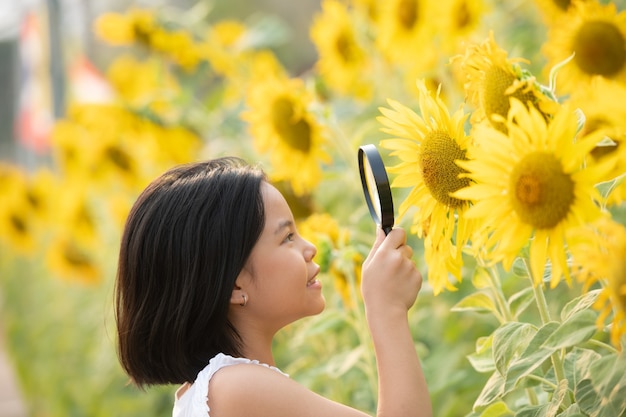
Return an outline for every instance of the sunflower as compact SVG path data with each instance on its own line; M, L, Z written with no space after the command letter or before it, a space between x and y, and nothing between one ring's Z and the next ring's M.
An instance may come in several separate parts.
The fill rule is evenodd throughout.
M601 327L613 311L611 331L611 341L615 346L620 347L619 339L626 333L626 228L622 225L605 216L596 222L574 232L572 238L571 252L573 259L573 273L579 281L585 282L585 288L589 288L599 282L603 286L594 307L601 311L597 324Z
M330 162L330 158L322 147L324 143L323 128L316 119L315 115L310 109L313 99L300 78L270 78L250 85L246 102L248 110L241 114L241 118L249 123L249 128L258 152L270 154L271 168L270 175L274 181L288 181L297 195L309 193L320 183L322 175L321 164Z
M488 13L486 4L484 0L443 0L436 2L437 12L436 14L442 18L441 27L438 33L442 38L442 46L444 51L449 51L453 53L457 53L459 46L469 39L473 34L477 33L484 16Z
M319 57L317 68L321 76L327 83L330 88L343 95L353 95L359 98L368 99L371 94L371 88L369 83L365 82L364 76L368 70L368 56L364 49L359 43L358 36L346 6L335 0L325 0L322 4L322 13L316 16L310 31L310 35L318 51Z
M466 218L459 215L467 209L469 203L450 194L469 185L469 179L458 176L465 171L457 165L457 160L465 160L470 138L464 134L464 124L468 116L460 109L451 116L447 108L439 96L439 91L433 96L426 87L424 80L418 80L417 87L420 93L420 108L421 116L398 102L388 100L392 109L380 108L383 116L377 119L384 125L382 131L396 137L380 141L381 147L391 150L391 155L399 157L401 161L398 165L389 168L389 172L398 176L392 181L392 187L411 187L410 192L399 208L400 219L412 208L416 208L410 230L419 237L430 236L429 241L433 247L432 253L447 257L452 253L454 262L458 265L462 262L460 251L468 240L470 230ZM436 293L449 287L447 273L441 268L430 270L428 279ZM460 272L460 266L446 270ZM459 217L455 235L456 216ZM459 272L457 278L462 279Z
M572 0L534 0L535 4L539 10L545 22L549 24L552 24L562 18L570 8L572 5Z
M477 109L472 115L472 124L476 125L487 119L492 126L505 131L506 125L502 119L506 119L510 106L510 98L516 98L525 104L529 104L537 107L545 114L553 112L556 104L541 92L540 88L533 77L523 72L518 63L525 61L520 58L507 58L507 52L499 47L495 40L492 30L488 39L479 45L468 46L464 57L455 57L455 61L460 60L459 66L461 73L465 75L467 81L464 86L468 100Z
M355 14L362 16L365 16L367 22L371 24L375 23L378 19L380 14L381 4L378 0L348 0L348 2Z
M390 0L381 4L379 18L376 23L376 45L383 55L391 62L408 68L412 73L424 71L431 69L437 57L437 51L432 41L437 23L437 17L433 11L432 3L418 0Z
M464 215L469 218L481 220L479 235L486 236L483 241L473 242L486 247L492 261L502 261L505 268L509 269L522 248L530 242L530 268L535 284L539 285L542 281L547 258L552 262L551 287L557 286L563 274L570 280L564 248L566 244L565 231L593 220L600 215L600 207L595 203L600 197L594 186L611 166L607 164L601 164L584 166L585 160L602 136L599 132L577 138L577 115L565 105L549 124L535 107L527 108L518 100L513 100L507 121L508 136L496 129L484 125L479 127L476 132L478 145L470 149L470 160L458 163L470 173L466 175L475 183L453 195L457 198L471 200L474 204Z
M114 13L104 13L97 18L94 23L94 31L99 38L112 45L122 46L123 45L129 45L136 42L148 45L151 37L157 27L156 17L153 11L142 9L131 9L126 14Z
M35 248L36 244L36 238L34 234L34 230L33 217L29 214L31 205L26 197L28 188L28 179L24 171L16 166L2 163L0 167L0 238L18 252L24 254L31 254Z
M63 279L90 284L94 284L100 281L102 273L100 265L98 265L95 254L95 248L83 245L80 240L74 239L71 234L62 234L54 238L47 250L46 255L46 262L49 269Z
M129 107L138 111L148 111L154 114L162 120L178 120L181 116L180 104L173 104L182 97L181 88L176 79L166 68L162 61L152 58L140 61L130 55L121 55L114 60L107 72L107 78L121 98Z
M355 251L350 243L350 229L340 228L338 222L327 213L321 214L313 214L298 224L298 230L301 235L315 245L318 250L317 261L320 265L322 272L328 273L333 279L335 289L342 299L343 305L349 308L355 307L355 297L359 297L360 293L357 289L360 284L361 272L361 267L363 260L363 255Z
M614 81L596 77L590 84L572 97L571 104L581 110L584 118L583 133L601 131L606 137L592 152L592 157L599 161L609 159L615 161L615 168L609 172L603 181L609 181L626 174L626 109L623 104L626 100L626 85ZM607 204L618 204L626 199L626 186L617 186L609 196Z
M550 28L548 35L548 40L543 47L543 53L548 59L547 68L551 68L569 58L573 55L573 59L561 68L558 74L556 89L560 94L574 93L585 84L595 77L601 77L626 83L626 12L617 12L615 4L602 5L597 2L584 2L574 0L568 12L566 17Z

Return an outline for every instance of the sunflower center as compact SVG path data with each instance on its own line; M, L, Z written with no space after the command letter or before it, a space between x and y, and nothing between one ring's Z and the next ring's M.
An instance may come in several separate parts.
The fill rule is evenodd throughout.
M571 1L569 0L554 0L554 2L553 2L557 7L563 11L566 11L569 7L571 5Z
M457 5L454 15L455 27L458 29L462 29L466 27L470 24L471 20L471 14L468 6L466 1L463 1Z
M418 19L417 1L413 0L402 0L398 5L396 11L396 16L401 26L407 30L411 30L415 25Z
M356 50L352 37L349 33L343 32L336 38L336 42L335 44L337 52L341 58L345 63L351 63L357 59L357 55Z
M92 263L88 255L83 251L74 243L68 242L63 249L63 256L67 262L71 265L78 267L84 266L88 266Z
M28 233L28 227L26 222L24 218L16 213L12 213L9 218L11 226L12 226L13 230L19 234L24 235Z
M452 139L446 132L440 131L432 131L423 139L420 157L421 172L425 184L433 197L439 202L452 208L458 207L464 204L464 201L450 196L450 194L469 185L469 178L459 178L459 175L466 172L455 163L456 160L466 160L466 151L460 148L457 142Z
M575 54L574 59L579 68L584 72L591 75L598 75L609 77L616 75L624 66L626 62L626 42L620 30L613 24L607 22L597 21L591 21L584 24L580 29L574 39L574 48Z
M501 123L496 123L492 121L490 116L495 115L499 115L506 119L510 108L510 97L515 97L525 104L529 101L535 103L535 98L532 92L519 88L510 95L505 94L506 90L514 84L518 77L498 66L491 66L485 73L482 95L482 102L485 112L489 119L495 127L502 128Z
M106 158L111 161L114 165L120 169L121 171L128 172L132 171L132 164L131 159L127 153L118 147L114 146L110 146L106 148L105 153Z
M311 128L308 122L295 114L292 101L285 97L277 98L273 103L272 112L272 120L274 128L288 146L304 153L308 153L311 147Z
M550 229L566 218L575 197L574 190L574 183L570 176L564 172L561 164L554 155L542 152L534 152L523 158L514 169L510 181L510 188L512 196L513 207L521 220L537 229Z

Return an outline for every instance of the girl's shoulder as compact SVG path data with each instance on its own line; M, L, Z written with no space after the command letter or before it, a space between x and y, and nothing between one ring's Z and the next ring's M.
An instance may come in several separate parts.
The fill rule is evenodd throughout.
M173 414L174 417L182 417L205 416L210 411L208 403L209 393L209 383L217 372L225 368L233 367L231 365L249 365L256 369L272 370L271 374L279 374L285 377L289 376L276 367L261 363L258 361L245 358L238 358L228 355L220 353L211 359L205 368L199 372L193 384L189 385L184 385L177 390L175 394L175 400Z

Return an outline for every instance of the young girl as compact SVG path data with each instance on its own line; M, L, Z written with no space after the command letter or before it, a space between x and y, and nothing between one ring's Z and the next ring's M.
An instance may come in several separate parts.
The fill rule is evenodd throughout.
M128 217L121 243L115 298L120 362L136 385L181 384L175 395L173 417L333 417L366 416L362 412L322 397L300 385L276 368L272 352L272 338L282 328L298 319L321 313L325 304L318 275L320 268L314 261L317 249L298 234L292 213L281 193L269 183L261 171L236 158L222 158L177 167L167 172L150 184L138 198ZM412 253L403 230L394 228L386 237L379 227L376 240L362 268L362 294L377 361L379 380L378 416L432 416L431 406L426 385L408 325L407 312L416 299L422 280L411 259Z

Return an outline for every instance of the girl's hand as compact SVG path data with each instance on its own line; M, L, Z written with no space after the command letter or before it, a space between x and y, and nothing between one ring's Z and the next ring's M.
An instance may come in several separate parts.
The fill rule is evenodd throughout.
M406 232L400 228L395 228L386 236L378 226L376 240L369 254L363 264L361 288L366 310L379 312L392 311L399 308L405 313L414 303L422 284L422 277L411 258L413 254L412 248L406 244Z

